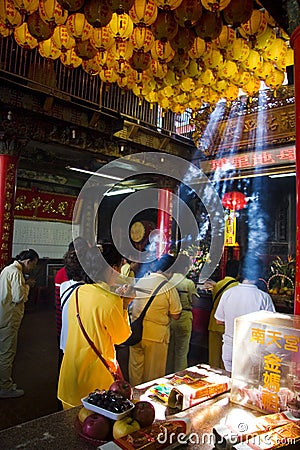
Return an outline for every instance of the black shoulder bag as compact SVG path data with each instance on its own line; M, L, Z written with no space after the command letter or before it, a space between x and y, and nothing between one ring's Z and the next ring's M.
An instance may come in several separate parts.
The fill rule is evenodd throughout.
M70 297L74 290L81 285L85 284L83 283L85 282L78 282L71 285L71 286L64 291L61 297L61 312L67 301Z
M131 336L121 345L132 346L137 344L142 340L143 330L143 321L146 314L152 302L159 291L159 290L169 281L165 280L159 284L153 292L147 303L138 318L131 323L131 329L132 333Z

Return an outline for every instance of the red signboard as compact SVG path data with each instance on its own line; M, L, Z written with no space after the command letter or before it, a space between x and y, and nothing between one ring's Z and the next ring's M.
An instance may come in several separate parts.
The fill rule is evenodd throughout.
M72 222L72 216L76 200L76 196L64 195L40 191L36 189L17 188L16 196L14 217L20 219L28 219L37 220L54 221L70 223Z

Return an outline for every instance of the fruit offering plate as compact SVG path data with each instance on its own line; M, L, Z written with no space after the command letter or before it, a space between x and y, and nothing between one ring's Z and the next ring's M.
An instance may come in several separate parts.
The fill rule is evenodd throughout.
M134 405L131 401L127 400L126 400L128 408L124 411L119 413L115 413L109 410L96 405L89 402L89 396L88 396L80 400L85 408L94 412L98 414L100 414L113 420L118 420L123 418L130 414L134 407Z
M76 431L79 436L87 441L93 445L93 446L98 447L106 443L108 441L105 441L93 438L83 433L82 429L82 425L77 416L74 423L75 429Z

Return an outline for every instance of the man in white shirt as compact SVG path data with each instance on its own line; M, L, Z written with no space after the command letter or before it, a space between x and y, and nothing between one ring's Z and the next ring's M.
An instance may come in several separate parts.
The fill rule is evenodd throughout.
M243 315L261 310L265 310L275 312L275 308L270 295L262 291L254 284L261 274L261 262L258 258L250 256L246 256L243 261L241 267L241 274L240 278L241 282L237 285L226 291L222 295L218 306L214 316L218 324L225 324L225 330L223 337L222 357L226 371L232 372L232 355L234 328L235 318Z

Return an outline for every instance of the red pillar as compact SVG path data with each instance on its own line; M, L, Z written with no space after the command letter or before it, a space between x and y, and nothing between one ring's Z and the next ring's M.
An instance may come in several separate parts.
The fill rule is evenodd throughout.
M13 233L14 219L15 197L16 174L17 170L18 158L17 156L2 154L0 157L0 270L2 269L12 256L12 249Z
M298 26L292 34L290 42L294 52L294 69L295 77L294 75L295 98L295 119L296 141L296 274L294 308L294 315L300 315L300 80L299 76L300 66L300 26Z
M168 252L171 246L172 230L172 213L173 195L173 191L169 188L164 189L158 189L158 212L157 227L160 232L161 237L158 244L157 253L158 258L163 254Z

